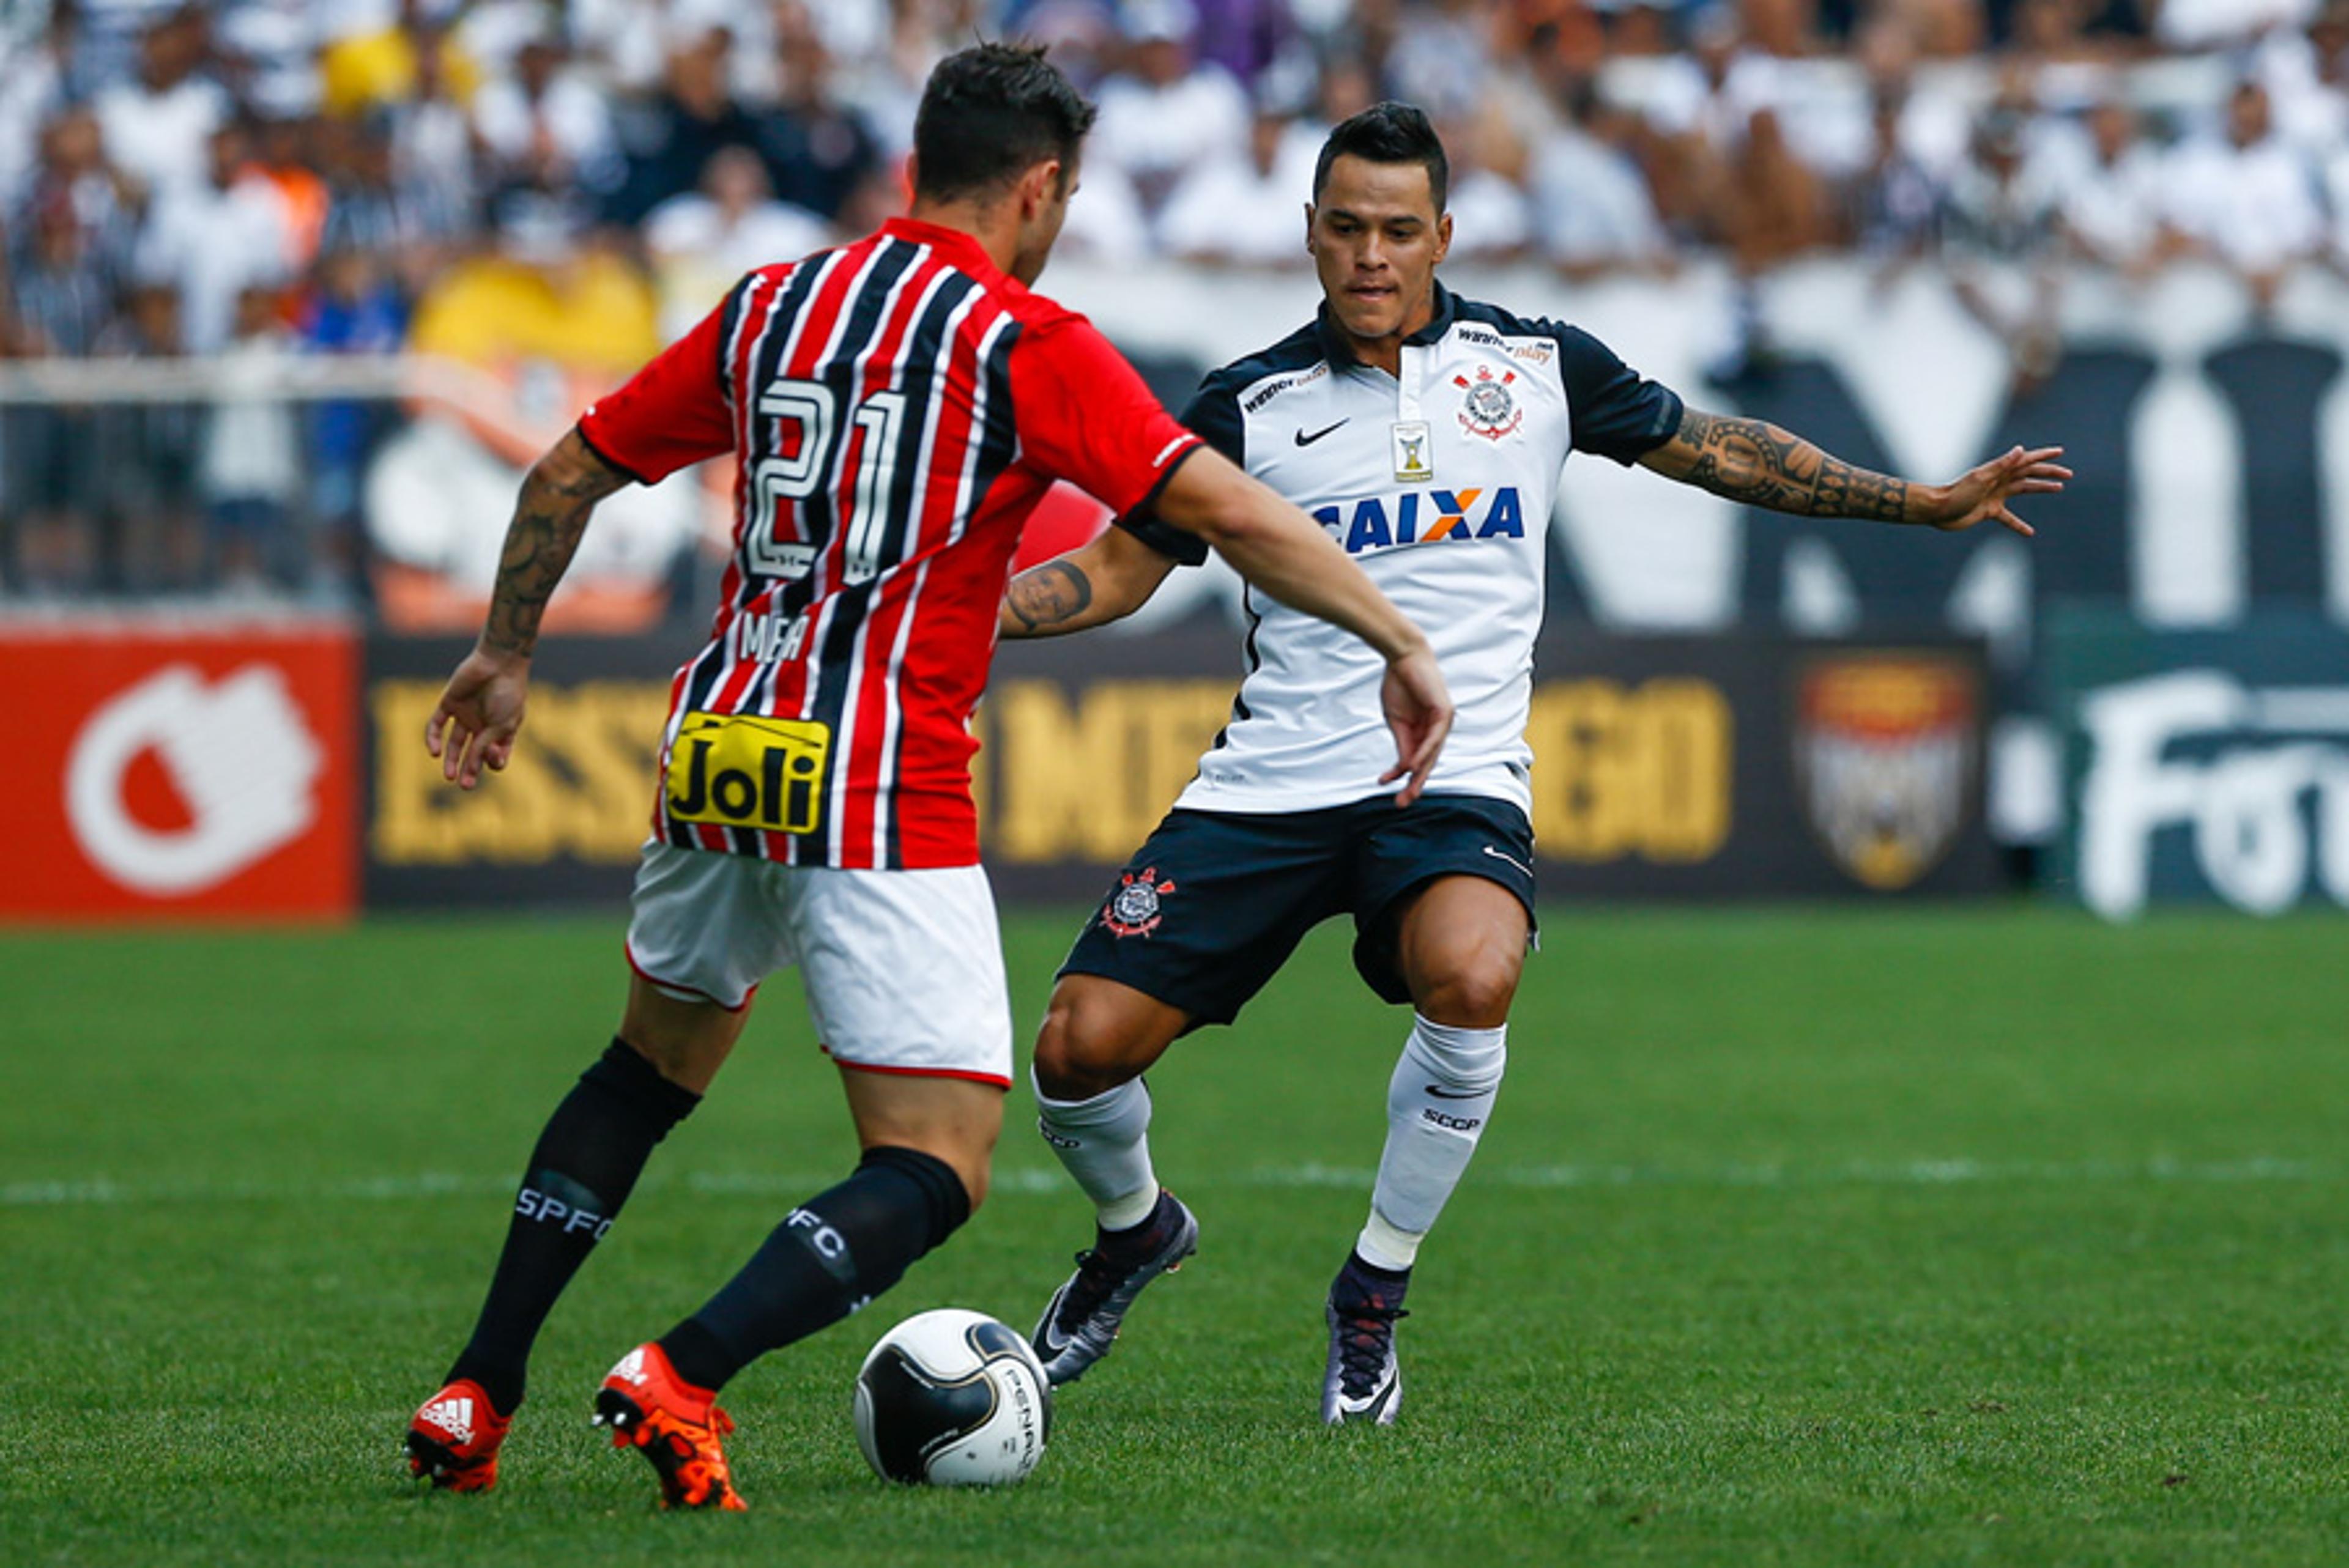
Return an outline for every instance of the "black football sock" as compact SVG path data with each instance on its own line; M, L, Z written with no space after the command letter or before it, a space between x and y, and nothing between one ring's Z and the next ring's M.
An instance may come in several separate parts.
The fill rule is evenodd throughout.
M845 1316L894 1284L915 1261L941 1243L969 1216L968 1194L953 1169L929 1154L907 1148L882 1147L867 1150L854 1176L791 1212L748 1263L708 1304L658 1341L678 1375L689 1383L714 1391L756 1357L812 1334Z
M669 1081L635 1049L616 1037L554 1111L534 1149L490 1289L471 1339L449 1376L478 1381L500 1413L511 1415L523 1396L530 1349L549 1311L626 1202L654 1147L702 1098Z
M1096 1248L1114 1259L1134 1260L1147 1257L1164 1246L1176 1224L1178 1211L1171 1193L1162 1190L1149 1216L1134 1226L1114 1231L1096 1227Z
M1341 1309L1350 1305L1367 1305L1384 1310L1400 1309L1407 1293L1412 1271L1408 1268L1397 1271L1369 1264L1357 1252L1351 1253L1331 1286L1330 1300Z

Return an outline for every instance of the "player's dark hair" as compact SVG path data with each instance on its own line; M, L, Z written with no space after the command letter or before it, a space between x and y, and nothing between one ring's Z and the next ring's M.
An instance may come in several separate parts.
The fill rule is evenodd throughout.
M1336 159L1350 155L1383 164L1419 163L1426 168L1434 207L1439 215L1445 210L1448 195L1448 160L1440 139L1425 112L1414 106L1389 99L1377 104L1341 122L1332 129L1318 157L1312 196L1318 204Z
M966 48L938 64L928 79L918 108L914 137L917 198L947 201L1008 185L1039 163L1059 159L1064 181L1074 170L1083 139L1094 121L1096 110L1045 57L1044 46L989 42Z

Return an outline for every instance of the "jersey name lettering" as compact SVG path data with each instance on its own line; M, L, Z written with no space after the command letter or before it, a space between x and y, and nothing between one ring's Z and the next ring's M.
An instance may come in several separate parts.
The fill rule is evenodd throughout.
M803 613L797 614L771 612L745 615L736 624L737 657L749 662L762 663L798 658L806 638L810 618Z

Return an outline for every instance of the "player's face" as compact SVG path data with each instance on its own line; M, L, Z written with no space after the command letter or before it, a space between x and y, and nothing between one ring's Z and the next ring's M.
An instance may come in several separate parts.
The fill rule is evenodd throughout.
M1428 170L1421 163L1381 163L1347 154L1334 160L1318 202L1308 207L1308 242L1331 313L1350 337L1367 343L1406 336L1432 319L1433 271L1448 251L1452 220L1436 211Z

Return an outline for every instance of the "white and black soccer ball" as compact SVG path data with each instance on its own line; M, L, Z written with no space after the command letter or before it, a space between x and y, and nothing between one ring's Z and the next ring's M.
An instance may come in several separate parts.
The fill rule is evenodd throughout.
M1050 1387L1043 1367L1026 1340L1005 1324L977 1311L943 1307L909 1317L885 1335L868 1355L856 1377L854 1398L854 1425L861 1449L876 1472L890 1481L947 1485L1005 1485L1025 1479L1042 1457L1050 1425Z

